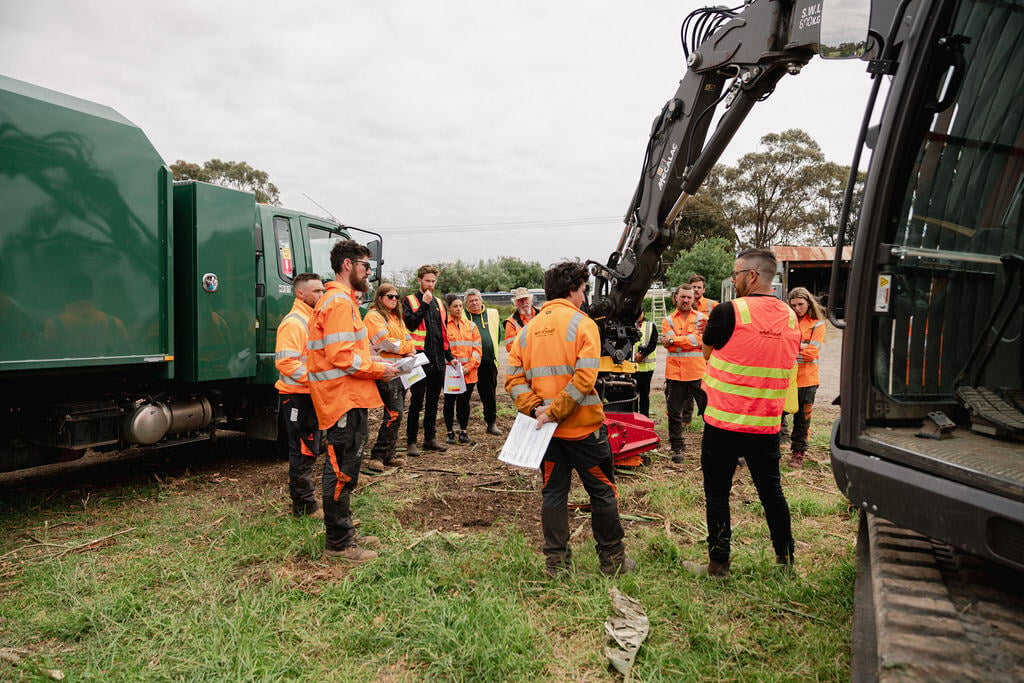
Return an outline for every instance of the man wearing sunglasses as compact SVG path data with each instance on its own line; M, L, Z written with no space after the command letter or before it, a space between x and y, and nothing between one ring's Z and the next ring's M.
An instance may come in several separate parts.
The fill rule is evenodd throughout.
M790 512L781 486L779 436L781 417L790 375L799 350L800 334L795 314L791 308L772 294L771 283L777 269L776 259L769 250L751 249L738 254L732 275L737 298L713 308L703 334L703 352L709 363L701 386L707 396L701 454L701 466L705 492L709 563L683 562L687 570L721 579L729 578L731 537L730 492L739 457L744 458L763 507L778 565L792 569L794 548Z
M323 478L323 505L325 528L325 557L363 563L378 556L371 548L380 545L376 537L361 537L356 531L351 519L350 498L357 483L362 461L362 453L368 434L367 410L383 405L374 380L387 382L397 376L397 370L390 364L373 361L367 331L358 310L355 293L367 291L370 272L369 249L352 240L339 240L332 249L330 258L336 279L328 284L310 319L307 347L307 365L310 390L321 429L326 429L327 454Z

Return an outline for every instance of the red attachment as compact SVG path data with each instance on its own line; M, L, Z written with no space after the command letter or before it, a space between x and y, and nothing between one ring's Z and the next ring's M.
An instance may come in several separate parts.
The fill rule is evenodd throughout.
M606 412L604 423L607 428L614 466L638 467L644 464L642 454L657 447L660 442L654 428L654 421L640 413L630 413Z

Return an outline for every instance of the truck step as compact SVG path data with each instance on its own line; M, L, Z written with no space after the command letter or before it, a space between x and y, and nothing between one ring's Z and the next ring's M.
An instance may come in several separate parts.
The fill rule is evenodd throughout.
M983 387L959 387L956 393L962 405L970 412L972 420L971 429L976 432L995 436L1024 436L1024 394L1018 389Z

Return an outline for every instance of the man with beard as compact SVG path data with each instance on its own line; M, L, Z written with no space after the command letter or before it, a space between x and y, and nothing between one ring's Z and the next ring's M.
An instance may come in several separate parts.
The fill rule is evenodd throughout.
M326 429L327 454L323 477L323 504L325 528L325 557L361 562L376 558L378 554L369 548L380 545L376 536L360 537L352 523L350 499L357 482L362 460L362 451L368 434L367 409L383 405L374 380L389 381L397 375L396 369L389 364L373 361L366 329L358 310L355 292L367 292L371 270L369 249L352 240L341 240L331 250L331 264L336 276L327 286L310 319L307 361L310 390L321 429Z
M496 425L496 392L498 372L496 354L499 342L499 314L496 308L484 308L482 296L479 290L471 288L465 292L465 305L468 317L480 329L482 345L482 360L478 370L477 390L481 401L488 434L501 436L501 432Z
M403 313L403 318L416 350L425 354L430 362L424 369L426 377L412 386L407 422L407 455L420 456L416 443L418 436L421 410L423 414L424 450L445 451L448 447L436 440L436 421L439 398L443 388L446 365L454 360L447 337L447 312L442 302L433 294L439 273L438 267L427 264L417 270L418 291L406 297Z
M781 417L790 376L800 345L800 333L795 312L772 294L771 283L778 265L771 251L752 249L741 252L736 259L732 276L738 298L714 307L703 334L703 351L709 362L702 386L707 395L701 457L701 466L704 483L709 561L707 565L684 561L686 570L726 580L730 574L731 519L729 498L738 459L744 457L765 514L777 563L791 571L794 559L790 511L781 486L779 436Z
M665 370L665 392L672 462L683 463L685 455L684 427L689 423L690 416L686 414L686 404L690 403L690 411L700 393L700 383L705 370L706 363L702 349L702 333L706 318L692 308L695 292L690 284L682 284L677 287L674 296L676 310L662 320L663 343L668 351Z

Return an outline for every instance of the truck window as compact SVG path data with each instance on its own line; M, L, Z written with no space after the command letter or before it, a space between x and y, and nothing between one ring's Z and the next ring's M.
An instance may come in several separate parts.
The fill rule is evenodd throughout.
M277 255L278 270L281 278L287 282L291 282L295 274L295 265L292 238L289 219L282 217L274 217L273 221Z
M1022 1L994 2L967 0L958 5L950 34L967 38L963 47L966 68L961 86L951 105L930 117L909 172L901 201L894 203L890 224L895 230L888 238L895 254L890 270L883 268L880 279L891 274L890 315L879 319L880 331L874 351L875 386L894 399L906 401L949 400L978 339L988 335L994 347L983 373L975 377L978 359L961 385L1020 388L1021 329L1020 280L999 261L1003 254L1024 254L1024 217L1021 192L1024 164L1024 52L1020 39ZM1010 321L1000 335L988 323L1007 287L1012 289L998 319L1008 315Z
M345 238L340 234L326 228L309 225L307 229L311 255L311 270L325 278L325 282L335 279L330 260L330 252L336 241Z

